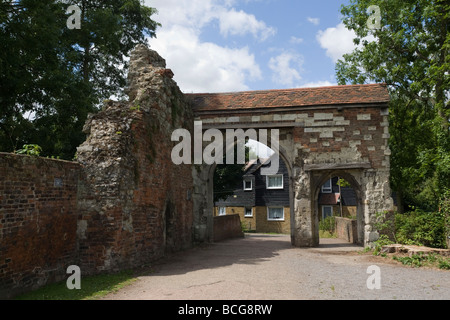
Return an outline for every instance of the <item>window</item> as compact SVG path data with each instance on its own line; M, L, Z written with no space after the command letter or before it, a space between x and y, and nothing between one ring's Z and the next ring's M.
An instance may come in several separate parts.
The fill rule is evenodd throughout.
M332 193L332 180L330 179L327 181L326 181L324 185L323 185L321 189L322 193Z
M250 179L244 179L244 190L247 191L251 191L252 189L252 180Z
M325 218L333 216L333 207L331 206L322 206L322 218L325 219Z
M245 208L245 217L253 217L253 209L251 208Z
M284 208L282 207L269 207L268 210L268 220L271 221L284 221Z
M267 189L283 189L283 175L275 175L271 176L266 176L266 183Z
M219 216L223 216L226 215L226 207L219 207Z

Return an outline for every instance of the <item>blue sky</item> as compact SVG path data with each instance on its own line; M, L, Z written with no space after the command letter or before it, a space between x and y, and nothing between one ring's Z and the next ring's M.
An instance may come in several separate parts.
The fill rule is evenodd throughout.
M174 71L175 79L183 92L221 92L276 89L335 85L335 63L344 53L353 51L353 33L344 28L341 22L340 8L342 4L348 4L350 0L319 0L313 1L295 0L145 0L146 5L156 8L160 12L152 17L163 26L157 30L157 39L150 39L150 46L167 60L167 67Z

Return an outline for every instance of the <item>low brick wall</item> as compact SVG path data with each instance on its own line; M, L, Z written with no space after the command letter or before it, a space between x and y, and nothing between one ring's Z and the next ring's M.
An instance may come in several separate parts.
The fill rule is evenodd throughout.
M16 294L35 289L51 282L62 280L67 276L66 271L68 266L77 263L77 188L80 165L76 163L28 156L0 153L0 298L10 298Z
M347 218L335 217L336 225L336 232L337 236L339 239L343 239L351 243L355 243L356 244L358 239L357 234L357 222L356 220L352 220Z
M220 216L214 217L214 242L222 241L227 239L243 237L244 235L241 228L240 220L240 216L237 214L233 215Z

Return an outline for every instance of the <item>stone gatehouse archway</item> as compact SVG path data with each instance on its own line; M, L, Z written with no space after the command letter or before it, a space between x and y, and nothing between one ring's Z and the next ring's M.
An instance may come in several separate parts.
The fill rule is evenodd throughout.
M335 173L347 178L356 187L358 198L358 241L366 246L371 246L378 237L378 233L373 226L376 213L391 210L393 205L389 186L388 107L389 97L385 85L358 85L303 89L277 90L208 94L187 94L186 96L193 108L195 120L202 121L204 129L213 128L221 130L256 129L279 130L280 153L290 169L292 197L292 214L291 233L292 245L300 247L319 246L317 202L317 190L325 180ZM196 228L201 229L203 234L197 234L198 239L207 239L211 237L203 223L208 220L206 213L198 209L211 208L211 201L207 206L210 188L201 188L211 182L208 175L200 167L194 174L194 185L198 188L194 205L194 215L198 215Z
M214 166L192 162L177 164L171 159L171 152L177 143L172 137L174 131L181 129L195 137L195 122L201 122L203 130L214 129L223 132L230 130L276 130L279 135L279 153L288 167L290 176L291 238L293 246L310 247L319 245L315 199L318 186L333 172L345 176L357 187L360 206L359 237L365 246L371 246L379 236L373 225L376 213L392 209L393 205L389 184L389 132L388 111L389 95L385 85L380 84L205 94L184 94L173 79L174 73L166 67L165 60L154 51L140 44L131 54L127 93L130 101L106 101L101 112L89 116L84 129L88 139L77 149L78 161L82 167L77 196L77 243L81 265L86 272L123 269L141 265L159 258L167 252L192 246L194 242L210 241L213 237L210 218L212 214L212 177Z

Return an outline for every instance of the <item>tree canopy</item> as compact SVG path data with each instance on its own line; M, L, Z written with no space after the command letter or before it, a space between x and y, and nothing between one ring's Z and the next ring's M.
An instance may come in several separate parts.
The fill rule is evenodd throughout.
M450 135L449 131L450 117L450 54L450 2L442 0L416 0L406 1L384 0L352 0L348 6L342 6L343 22L348 29L354 31L356 35L354 42L358 47L351 53L345 55L336 65L336 74L339 84L358 84L371 82L386 83L391 93L392 101L390 107L390 147L392 151L391 166L391 183L406 205L421 207L425 209L436 209L440 199L450 187ZM378 28L369 28L371 19L379 19ZM378 17L369 8L377 5L379 13Z
M14 152L24 144L36 144L41 146L43 150L42 155L58 156L64 159L73 159L76 149L85 139L82 128L89 113L97 111L102 100L115 96L122 97L127 69L127 58L131 50L139 43L147 43L147 37L155 37L155 31L159 24L150 18L157 10L145 6L138 0L64 0L2 0L0 7L0 42L2 46L0 53L0 151ZM66 22L72 14L65 12L70 5L76 5L80 10L80 29L69 29Z

